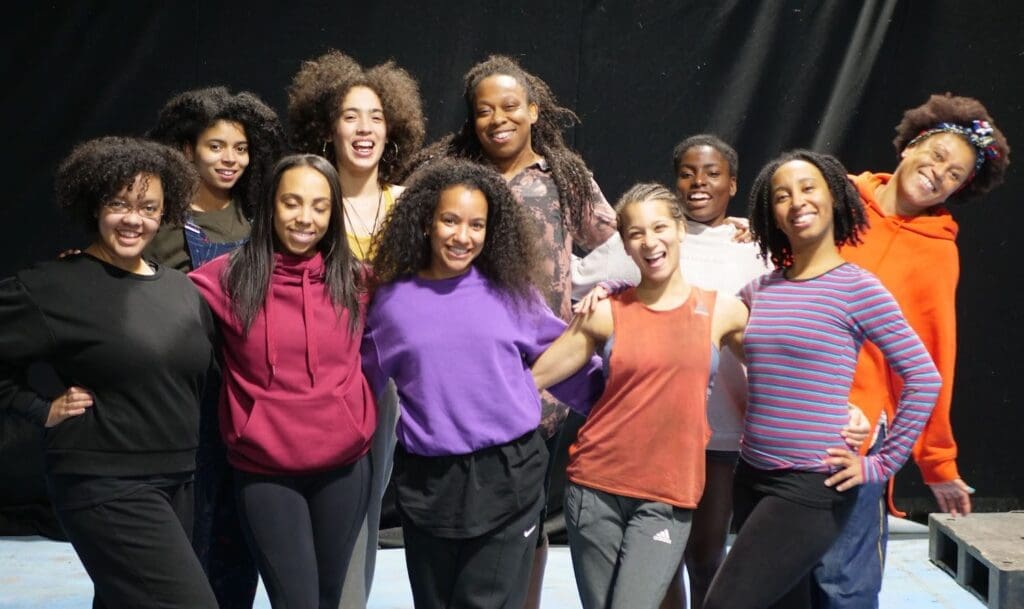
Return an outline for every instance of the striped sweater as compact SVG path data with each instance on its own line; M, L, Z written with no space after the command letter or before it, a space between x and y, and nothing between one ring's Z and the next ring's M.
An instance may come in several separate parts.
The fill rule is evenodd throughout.
M858 353L865 339L879 347L891 368L905 381L894 418L880 451L863 459L865 481L882 481L892 476L905 462L935 403L942 381L917 335L908 326L895 300L873 275L849 262L810 280L790 281L778 270L755 279L741 290L740 298L752 309L744 340L748 368L749 398L740 454L749 464L764 470L792 469L828 473L829 467L823 463L827 448L846 448L840 431L848 420L847 403Z

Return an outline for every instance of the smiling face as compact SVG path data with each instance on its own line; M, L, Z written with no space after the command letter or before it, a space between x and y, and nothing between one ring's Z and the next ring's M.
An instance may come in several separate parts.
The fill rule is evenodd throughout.
M350 173L357 174L376 170L383 154L387 136L387 126L382 103L378 95L370 88L363 86L355 86L350 89L341 102L341 112L334 126L332 137L335 155L340 169Z
M643 280L660 282L668 280L678 272L680 242L685 233L684 225L672 216L670 203L657 199L649 199L629 204L620 214L621 229L625 249L639 269Z
M736 194L736 178L732 174L728 162L718 150L706 144L692 147L685 151L680 160L677 175L676 187L683 205L686 216L694 221L711 226L718 226L725 220L729 200Z
M523 86L513 77L508 75L496 74L481 80L474 92L474 126L476 135L485 154L491 162L500 165L514 163L516 159L533 154L532 146L531 127L538 120L538 106L530 102Z
M97 237L89 249L97 257L122 269L134 272L139 268L143 250L156 234L163 210L164 196L161 180L156 174L140 173L134 177L129 185L122 189L98 208Z
M944 202L964 184L973 171L976 157L975 149L961 136L954 133L942 132L930 136L903 150L901 162L892 176L897 185L897 212L903 215L916 216L935 205Z
M422 274L429 279L446 279L466 273L475 258L482 252L486 238L488 206L486 197L481 191L461 185L455 185L442 191L428 231L431 253L429 267Z
M786 235L794 252L810 248L824 240L834 240L833 231L833 210L834 200L826 181L819 169L811 163L801 160L791 160L780 166L774 173L771 180L771 196L774 220L779 229Z
M224 120L218 120L198 136L194 146L186 145L184 151L186 158L192 162L197 169L203 187L212 191L226 193L238 182L249 163L249 145L243 125L237 122Z
M330 186L326 177L311 167L299 166L287 170L281 176L277 186L274 202L273 228L279 250L293 255L309 257L313 256L320 241L326 233L330 222L332 203Z

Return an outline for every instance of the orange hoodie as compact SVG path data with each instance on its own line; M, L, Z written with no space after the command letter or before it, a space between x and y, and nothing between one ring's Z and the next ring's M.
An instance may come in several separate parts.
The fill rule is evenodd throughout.
M948 211L941 207L933 208L934 213L915 217L886 216L875 197L876 188L889 182L892 175L866 172L851 178L859 191L870 226L862 235L862 244L841 248L843 258L875 274L898 302L909 324L918 334L934 361L943 381L939 397L932 414L914 448L913 455L926 483L944 482L959 478L956 462L957 450L949 419L956 351L955 293L959 275L958 250L955 241L959 227ZM850 398L876 424L884 407L889 422L893 420L895 402L901 388L899 378L889 371L879 350L873 344L865 343L859 358Z

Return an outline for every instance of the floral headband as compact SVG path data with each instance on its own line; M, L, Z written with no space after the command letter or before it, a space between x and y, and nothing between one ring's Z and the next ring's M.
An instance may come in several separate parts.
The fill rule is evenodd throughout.
M998 158L1001 152L996 148L993 134L993 129L989 122L984 120L975 120L968 126L943 122L930 129L921 132L907 144L907 147L913 146L920 141L934 134L944 132L954 133L965 137L976 150L976 155L974 175L980 170L986 160Z

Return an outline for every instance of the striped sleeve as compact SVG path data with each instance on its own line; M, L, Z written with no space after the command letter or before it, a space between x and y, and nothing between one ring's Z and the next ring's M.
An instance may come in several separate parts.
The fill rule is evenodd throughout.
M893 297L876 278L865 273L863 286L858 290L860 297L853 300L849 312L852 321L865 338L875 344L883 354L890 368L902 378L903 386L890 427L880 450L874 454L864 458L864 475L867 482L883 481L895 474L906 461L934 406L941 388L941 379L933 362L918 336L909 326Z
M743 304L748 308L748 310L752 309L754 296L755 292L759 289L763 281L769 277L773 277L782 271L775 271L774 273L770 272L766 273L751 280L747 283L736 293L736 297L740 299Z

